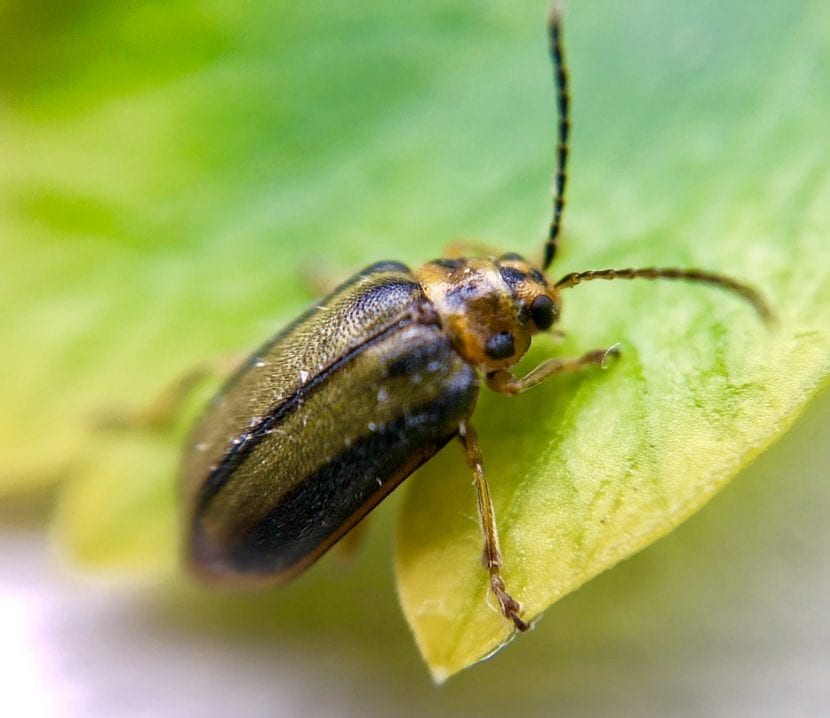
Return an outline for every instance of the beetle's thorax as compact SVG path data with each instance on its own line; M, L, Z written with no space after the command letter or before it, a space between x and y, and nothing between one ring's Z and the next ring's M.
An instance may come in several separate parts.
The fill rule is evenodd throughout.
M548 286L543 275L518 255L509 254L497 259L440 259L427 263L416 272L416 276L458 353L469 363L490 370L512 366L525 354L536 331L548 328L558 315L559 300L554 288Z

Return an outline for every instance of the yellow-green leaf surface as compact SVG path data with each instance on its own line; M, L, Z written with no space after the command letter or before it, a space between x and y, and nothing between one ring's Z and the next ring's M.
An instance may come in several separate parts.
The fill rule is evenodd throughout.
M165 436L129 436L95 430L96 417L148 403L194 364L252 347L313 300L308 274L341 278L373 260L393 257L413 264L440 255L443 244L461 236L536 255L548 214L555 112L545 48L544 2L301 3L95 2L56 3L13 0L0 7L0 229L0 496L56 485L59 499L55 535L63 548L91 563L168 574L176 555L175 467L187 415ZM693 511L789 424L822 381L830 354L830 92L822 69L830 66L830 9L819 3L619 3L571 2L566 30L574 93L574 132L566 239L555 273L613 265L697 265L729 272L765 289L780 315L777 330L766 331L743 303L714 290L670 284L592 284L565 295L564 343L540 340L526 363L620 342L624 357L606 372L559 378L515 400L483 394L476 416L500 522L508 585L533 616L587 579L664 533ZM486 654L507 637L507 624L489 607L470 477L455 446L409 482L398 534L397 562L400 597L433 675L444 678Z
M709 15L701 7L687 13L642 11L617 17L619 37L581 45L583 36L615 26L609 17L591 28L574 6L570 39L576 104L569 248L559 266L570 271L599 266L674 264L713 267L750 280L765 291L779 314L779 328L766 331L752 312L728 296L687 286L588 286L566 293L563 326L569 337L561 346L538 346L524 366L531 367L550 352L569 355L619 342L624 358L606 371L554 380L517 399L483 396L476 418L500 521L507 587L524 605L527 619L535 619L556 599L663 535L699 508L791 422L827 371L830 333L830 248L828 142L820 127L830 114L830 96L816 69L827 65L830 14L814 5L752 17ZM444 454L412 484L399 519L397 570L401 599L424 656L439 681L487 655L509 637L511 628L494 606L480 562L481 540L474 509L474 494L458 451ZM599 46L603 61L589 57Z

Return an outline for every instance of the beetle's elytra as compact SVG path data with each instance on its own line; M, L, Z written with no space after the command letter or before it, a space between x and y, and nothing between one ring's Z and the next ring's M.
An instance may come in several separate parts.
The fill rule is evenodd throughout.
M288 576L304 568L350 528L402 480L457 434L459 424L472 412L478 390L475 372L453 349L412 274L402 265L382 262L361 272L259 351L219 397L195 436L196 446L189 454L186 473L195 483L189 488L196 501L191 551L198 564L214 572Z
M512 253L495 258L450 258L431 261L414 273L398 262L376 263L354 276L259 349L227 383L195 427L185 452L183 473L188 504L187 552L191 563L203 577L260 580L288 578L304 570L356 524L397 485L456 436L460 439L474 477L491 588L504 614L520 631L528 628L520 604L505 590L494 512L484 472L481 450L470 422L482 381L497 392L514 394L535 386L557 372L601 364L614 349L591 350L578 359L549 358L521 379L510 371L529 348L533 335L550 329L561 316L561 291L592 279L668 278L711 284L741 295L766 319L771 314L758 292L726 276L699 270L660 268L584 271L550 283L545 274L555 255L564 204L569 125L567 75L562 53L560 13L554 9L550 14L549 34L559 112L559 132L552 219L541 268Z

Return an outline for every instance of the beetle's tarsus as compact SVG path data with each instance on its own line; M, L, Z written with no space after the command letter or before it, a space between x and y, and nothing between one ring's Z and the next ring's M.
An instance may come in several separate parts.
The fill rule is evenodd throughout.
M527 631L531 626L521 618L522 608L521 604L506 592L503 580L497 571L491 573L491 589L498 600L503 614L507 619L511 620L518 631L523 632Z
M620 343L616 343L605 351L599 363L601 369L606 369L609 367L611 360L617 360L621 355Z
M596 365L603 369L608 367L610 359L616 358L621 354L619 344L615 344L608 348L592 350L575 359L550 358L544 361L523 377L517 377L507 370L503 369L488 373L486 377L488 386L494 391L505 394L514 395L525 391L536 386L555 374L563 372L580 370L589 366Z
M484 539L483 564L488 572L490 580L490 589L498 601L502 613L521 632L528 630L529 626L520 616L523 607L507 592L500 570L503 564L499 545L495 514L483 466L483 460L475 430L465 421L459 428L459 438L466 452L467 463L473 472L480 520Z
M516 612L511 612L508 617L513 621L514 625L519 632L527 632L530 628L530 624L526 623Z

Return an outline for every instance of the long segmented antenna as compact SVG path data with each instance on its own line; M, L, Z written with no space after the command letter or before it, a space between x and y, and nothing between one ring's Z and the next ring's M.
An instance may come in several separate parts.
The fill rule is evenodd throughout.
M570 99L568 88L568 74L564 59L562 39L562 6L556 1L550 8L548 21L549 51L553 65L558 111L558 135L557 156L553 205L553 216L549 229L549 233L544 255L543 270L547 269L555 257L558 239L561 232L562 215L565 202L566 174L566 167L569 151L568 138L570 127L569 111Z
M598 279L633 279L637 278L682 280L709 284L733 292L748 301L766 323L771 323L774 317L773 313L761 294L752 288L727 276L696 269L652 268L638 268L591 270L566 275L556 283L555 287L560 290L575 286L583 282Z

